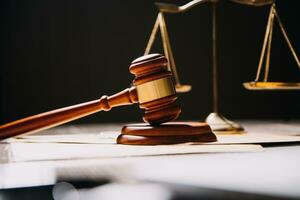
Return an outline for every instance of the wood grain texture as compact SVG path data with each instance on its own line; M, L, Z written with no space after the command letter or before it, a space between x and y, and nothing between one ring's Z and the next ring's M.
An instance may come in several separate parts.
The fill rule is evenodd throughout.
M191 142L213 142L217 141L217 137L212 132L208 124L201 122L170 122L157 126L153 126L146 124L131 124L127 125L122 128L121 135L118 136L117 141L118 144L147 145L152 145L173 144Z
M136 59L132 62L130 68L129 66L129 71L137 77L139 78L140 77L150 74L156 74L156 72L165 71L166 73L167 69L167 59L163 56L160 54L149 54Z
M100 99L51 111L39 114L22 119L0 126L0 139L4 139L22 134L27 134L32 133L66 123L100 111L108 111L113 107L133 104L138 102L138 98L144 91L144 98L147 92L151 94L156 92L156 90L167 88L175 88L172 82L165 82L158 88L152 87L147 91L143 90L138 93L137 88L137 84L153 81L165 77L171 77L172 75L166 68L167 61L165 57L159 54L151 54L146 56L143 56L133 61L130 67L130 72L134 74L137 82L133 81L133 86L109 97L104 95ZM176 119L181 111L179 107L174 104L175 100L177 99L177 95L173 94L163 97L155 97L148 102L143 102L140 107L145 110L144 121L155 125Z
M184 136L180 135L176 136L146 136L126 135L119 135L117 139L117 143L119 144L134 145L160 145L175 144L191 142L201 142L199 143L215 142L216 138L213 134L209 133L203 133L205 134L193 135L188 135Z
M137 102L137 97L135 87L131 87L133 88L126 89L110 97L106 96L102 96L100 99L91 101L84 103L63 108L39 114L22 119L0 126L0 139L4 139L22 134L27 134L32 133L59 125L100 111L109 111L113 107L124 105L129 105Z
M169 122L159 126L152 126L148 124L143 123L131 124L123 126L122 130L122 134L130 135L149 136L173 136L184 135L182 136L189 135L197 135L205 133L211 133L212 131L210 127L207 123L201 122L192 122L188 121L190 122Z

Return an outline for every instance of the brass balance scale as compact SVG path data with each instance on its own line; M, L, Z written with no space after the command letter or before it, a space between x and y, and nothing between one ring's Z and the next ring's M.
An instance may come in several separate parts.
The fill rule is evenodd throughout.
M182 85L180 82L171 46L164 15L166 13L171 13L175 14L185 12L198 5L205 3L212 3L212 60L213 102L213 112L207 116L206 121L211 127L214 132L218 134L236 134L245 133L244 128L237 123L227 119L219 112L218 97L217 52L217 44L216 5L219 0L193 0L184 5L180 6L166 3L154 3L158 8L159 12L147 45L146 49L144 53L145 55L150 53L152 47L159 29L161 34L164 52L169 61L168 65L169 69L173 72L175 81L176 89L177 92L182 93L189 92L193 86L189 85ZM279 24L282 33L295 60L300 69L300 62L287 34L276 10L275 0L229 0L233 2L250 6L266 6L270 5L270 11L263 45L260 58L256 77L254 81L250 82L244 83L244 87L249 90L300 90L300 83L292 82L269 82L268 80L271 48L274 20L276 18ZM259 81L261 74L264 58L266 58L265 63L265 69L263 81Z

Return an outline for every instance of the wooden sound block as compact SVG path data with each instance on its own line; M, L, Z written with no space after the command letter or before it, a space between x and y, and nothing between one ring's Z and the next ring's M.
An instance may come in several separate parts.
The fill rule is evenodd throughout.
M127 125L122 128L121 135L118 136L117 141L118 144L143 145L153 145L174 144L190 142L213 142L217 141L215 134L211 130L211 129L207 123L199 122L169 122L158 126L152 126L148 124L143 123L139 124L131 124Z
M117 141L118 144L137 145L161 145L174 144L192 142L215 142L216 140L216 136L212 133L203 133L205 134L191 135L186 135L178 136L180 135L174 136L144 136L128 135L124 135L122 134L118 136Z

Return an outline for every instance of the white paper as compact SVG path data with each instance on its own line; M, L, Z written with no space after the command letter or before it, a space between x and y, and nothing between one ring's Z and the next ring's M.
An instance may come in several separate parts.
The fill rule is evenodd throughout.
M10 160L12 162L28 161L47 160L85 159L92 158L109 158L118 157L141 156L168 155L203 153L239 152L260 151L264 149L259 145L190 145L188 144L172 145L144 146L127 145L109 144L71 144L53 143L11 143L10 146L11 155Z

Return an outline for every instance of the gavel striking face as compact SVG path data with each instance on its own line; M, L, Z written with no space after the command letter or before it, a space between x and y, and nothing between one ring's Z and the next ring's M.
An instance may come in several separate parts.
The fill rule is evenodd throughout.
M128 105L136 103L140 103L140 108L145 109L144 120L152 125L158 125L165 122L175 120L179 115L181 111L179 107L175 103L177 96L172 80L172 74L167 69L167 59L163 56L159 54L152 54L143 56L133 61L129 69L131 73L136 76L133 82L133 86L109 97L104 95L100 99L80 104L46 112L5 124L0 126L0 139L4 139L22 134L32 133L59 125L100 111L107 111L114 107L124 105Z

